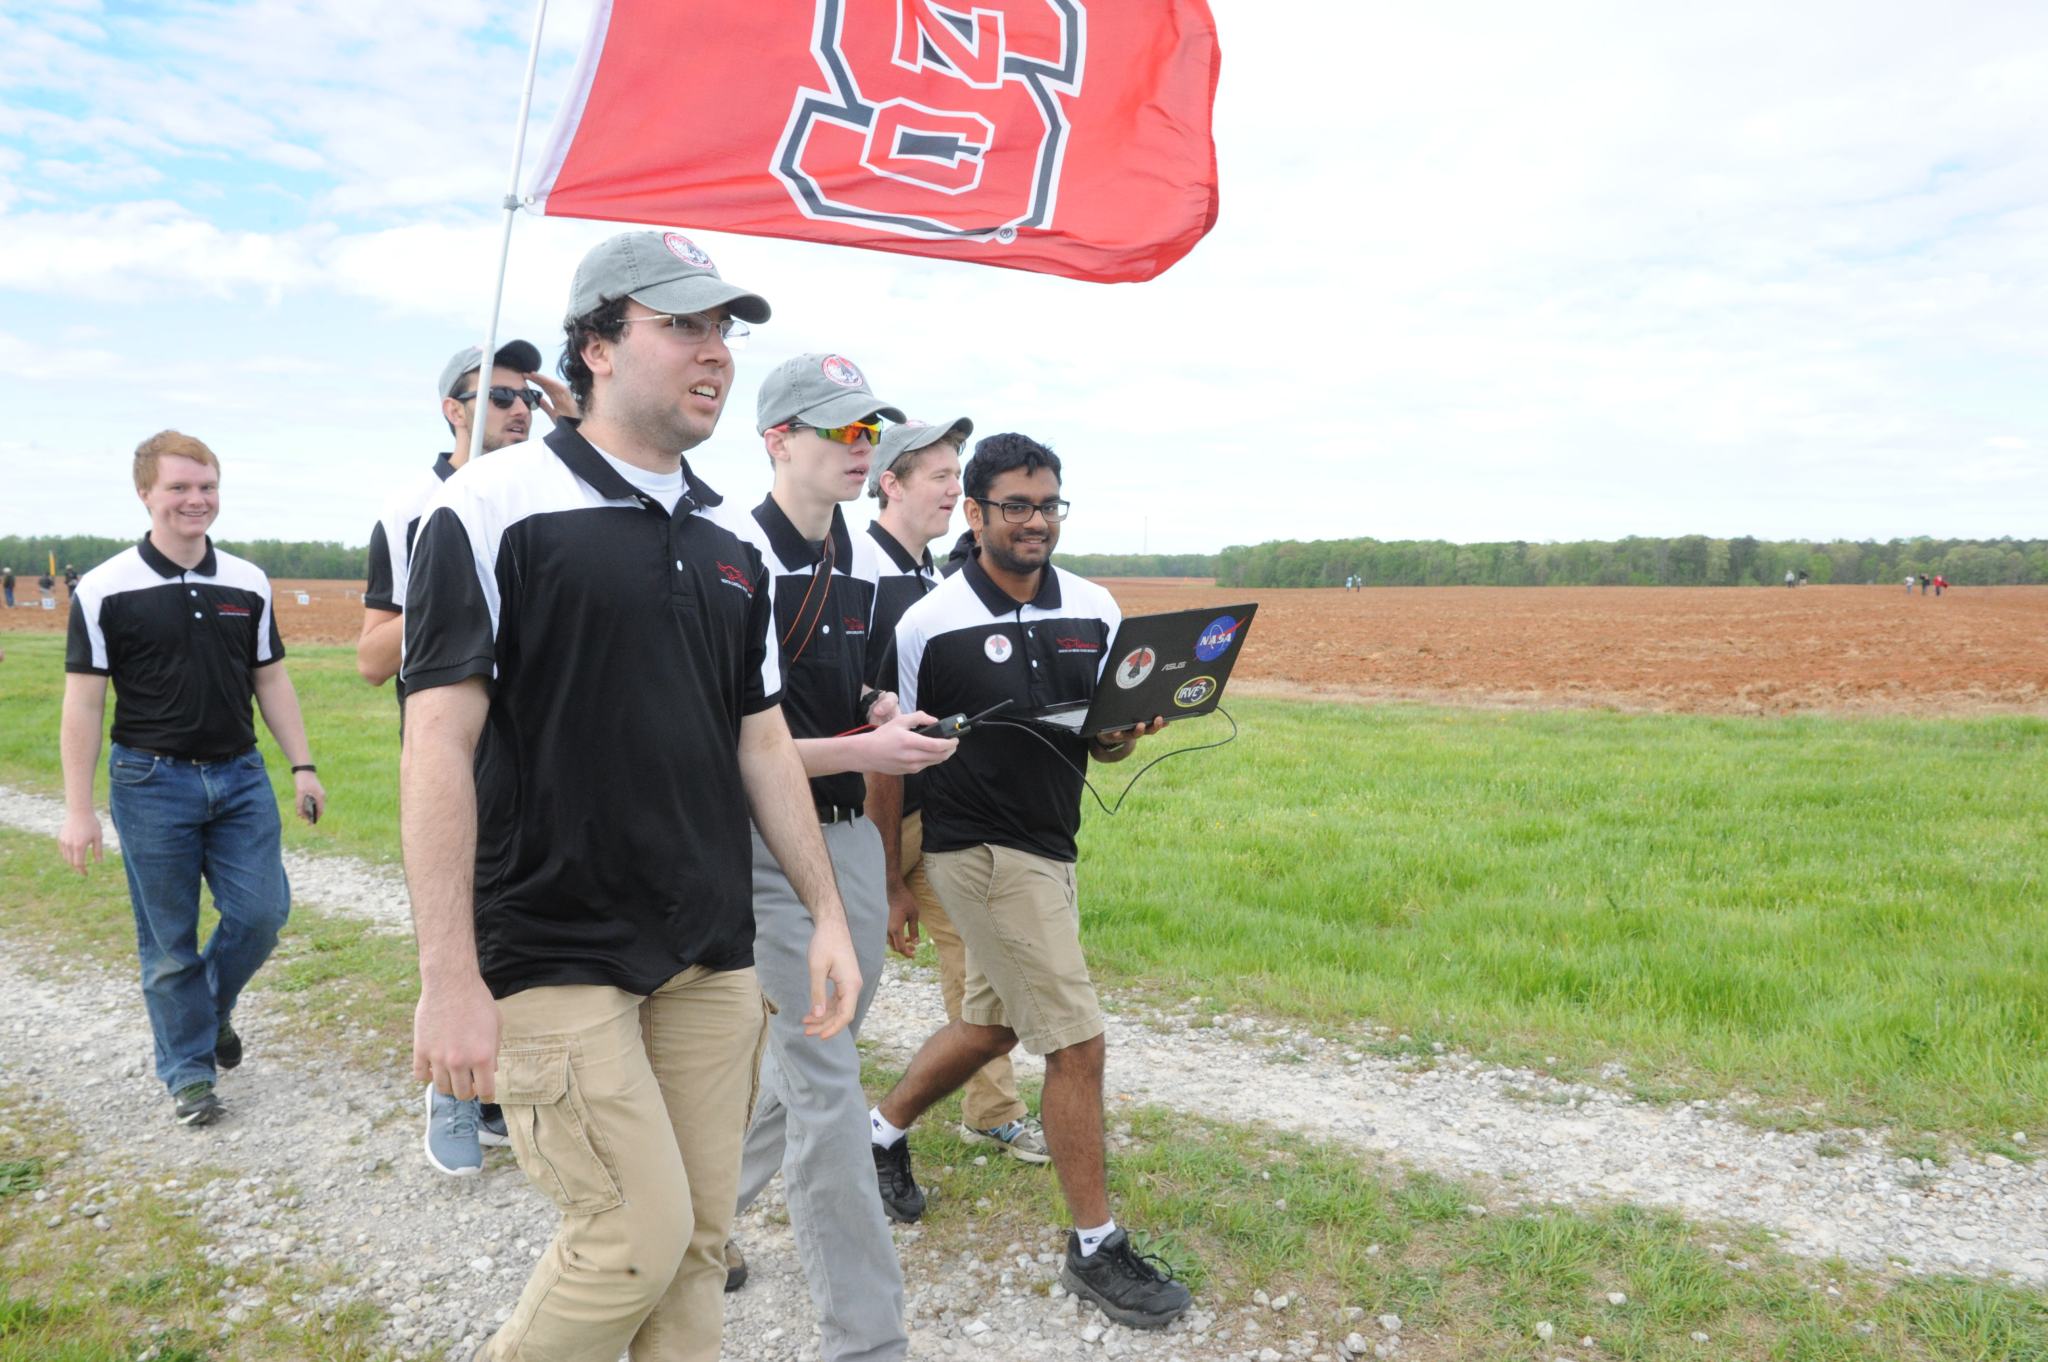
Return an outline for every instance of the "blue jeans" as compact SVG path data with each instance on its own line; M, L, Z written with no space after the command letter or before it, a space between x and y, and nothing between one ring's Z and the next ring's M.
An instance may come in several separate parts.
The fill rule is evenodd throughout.
M170 1091L215 1078L214 1047L218 1024L229 1017L244 986L270 955L289 912L289 887L281 859L281 824L277 803L258 751L208 764L158 757L114 743L110 758L110 810L119 838L135 919L145 1005L154 1035L156 1072ZM197 943L201 876L212 891L221 921L202 952Z

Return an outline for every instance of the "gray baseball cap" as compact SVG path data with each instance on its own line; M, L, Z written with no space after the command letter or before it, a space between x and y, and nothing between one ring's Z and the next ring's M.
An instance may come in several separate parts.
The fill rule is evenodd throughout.
M660 312L682 316L725 305L733 316L752 324L766 323L771 309L763 298L724 281L709 256L679 231L636 231L613 236L588 252L578 267L572 286L566 321L573 321L618 298L630 297Z
M964 416L944 424L929 424L913 419L892 426L884 432L877 446L867 479L867 490L870 495L878 494L880 477L904 456L922 449L949 435L954 435L963 446L974 430L972 420Z
M828 428L840 426L878 414L898 423L906 419L900 409L880 403L871 390L865 375L853 362L838 354L803 354L786 361L763 379L758 395L757 428L760 433L791 420L801 420L804 424Z
M481 347L472 345L458 352L449 359L442 369L437 390L437 397L444 398L454 396L464 376L481 369ZM500 347L496 352L494 366L510 367L523 375L540 371L542 360L538 348L525 340L514 340Z

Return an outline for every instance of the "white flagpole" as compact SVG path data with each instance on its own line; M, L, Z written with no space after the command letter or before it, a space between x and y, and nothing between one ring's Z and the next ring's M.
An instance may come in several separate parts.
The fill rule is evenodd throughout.
M546 9L548 0L539 0L533 26L506 193L502 201L504 216L487 329L481 349L476 396L471 410L470 459L481 456L491 374L514 216L521 205L518 182Z

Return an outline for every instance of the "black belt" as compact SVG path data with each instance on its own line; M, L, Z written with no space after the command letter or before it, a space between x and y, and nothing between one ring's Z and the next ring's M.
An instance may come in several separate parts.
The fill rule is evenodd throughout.
M156 758L190 763L196 765L218 763L236 759L247 754L255 749L253 744L232 752L218 755L195 756L124 744L129 750Z
M842 822L851 822L863 816L863 810L858 807L833 805L821 803L816 803L815 808L820 824L830 825Z

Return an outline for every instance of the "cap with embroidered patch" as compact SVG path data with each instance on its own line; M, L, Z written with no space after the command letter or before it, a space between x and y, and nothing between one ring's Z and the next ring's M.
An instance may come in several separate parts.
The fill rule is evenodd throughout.
M765 299L723 280L709 255L679 231L636 231L613 236L588 252L575 272L566 321L574 321L619 298L629 297L661 313L687 315L723 306L735 317L754 325L767 322L771 310Z
M879 414L899 423L906 418L900 409L881 403L874 395L863 372L850 360L838 354L803 354L784 362L762 380L757 405L757 428L760 433L793 420L824 429L842 426Z

